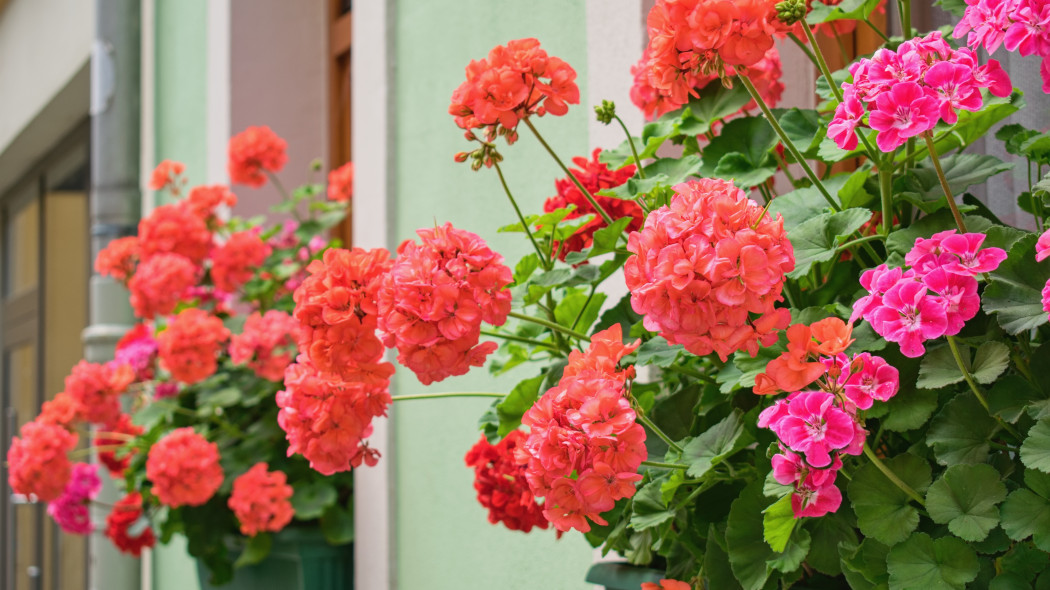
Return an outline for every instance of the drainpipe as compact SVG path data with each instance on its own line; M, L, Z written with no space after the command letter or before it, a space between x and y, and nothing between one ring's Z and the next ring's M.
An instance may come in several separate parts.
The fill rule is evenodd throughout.
M96 0L96 28L91 60L91 187L90 197L91 260L113 239L135 233L140 214L139 165L140 141L140 122L141 0ZM104 362L112 359L116 342L134 323L126 289L112 278L92 274L89 289L89 325L82 334L85 358L90 362ZM95 533L89 540L89 589L94 590L134 590L140 587L139 564L136 559L123 555L101 534ZM114 503L120 496L108 477L99 499L106 503ZM93 510L93 522L104 522L107 510Z

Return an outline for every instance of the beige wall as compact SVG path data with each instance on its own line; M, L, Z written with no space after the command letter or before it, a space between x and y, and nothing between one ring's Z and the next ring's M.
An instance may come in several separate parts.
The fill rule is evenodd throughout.
M253 125L267 125L288 142L289 162L278 176L288 190L308 181L308 165L314 158L323 158L328 150L327 122L328 114L326 88L327 41L326 0L230 0L231 43L230 50L230 115L231 135ZM241 186L233 188L240 199L234 213L247 217L264 212L280 199L275 189L268 184L259 190ZM322 183L325 176L318 174L314 179Z

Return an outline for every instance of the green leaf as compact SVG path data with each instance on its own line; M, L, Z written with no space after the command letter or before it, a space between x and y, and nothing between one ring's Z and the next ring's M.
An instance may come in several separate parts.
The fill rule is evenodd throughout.
M703 565L709 584L708 588L716 588L720 590L741 590L740 585L732 571L726 550L720 545L718 539L723 536L710 524Z
M697 135L704 133L710 129L710 124L729 115L734 114L752 100L743 84L735 84L733 88L729 89L720 84L708 84L699 91L699 97L691 100L688 106L692 119L701 122L706 122L707 128L699 131L694 127L689 127L689 131Z
M1007 153L1018 156L1022 156L1021 146L1027 141L1032 138L1041 135L1039 131L1028 129L1019 124L1003 125L995 134L996 139L1004 142Z
M337 493L333 484L326 481L315 481L311 482L299 482L293 485L294 492L291 501L296 520L310 520L320 517L327 508L335 503L337 499Z
M555 309L555 318L558 323L571 329L586 333L597 318L606 298L604 293L594 293L593 297L581 292L570 294L559 302ZM585 267L597 269L592 264Z
M524 284L540 266L540 260L538 254L532 253L521 258L515 267L513 275L514 284L519 285Z
M637 351L636 365L654 365L660 367L667 367L674 363L677 358L684 350L684 346L680 345L671 346L662 336L657 336L642 344Z
M261 562L270 554L272 546L272 536L268 533L260 533L249 538L244 549L235 561L234 566L236 568L257 564Z
M720 158L715 168L711 173L714 177L731 180L738 186L745 189L762 184L774 175L777 169L776 161L767 159L765 164L757 165L749 160L746 156L737 152L732 152L724 155Z
M326 509L320 520L321 531L326 541L331 545L340 545L349 543L354 540L354 517L353 512L335 504Z
M963 153L941 158L942 169L953 195L960 195L970 186L983 183L989 178L1013 168L1014 164L1005 162L993 156ZM911 169L906 179L915 182L911 187L916 190L902 192L901 196L908 199L928 212L947 206L937 173L931 160L923 160L918 167Z
M1001 508L1002 527L1009 537L1016 541L1022 541L1031 536L1036 546L1045 551L1050 552L1050 501L1044 495L1038 494L1029 489L1022 488L1014 491L1008 496Z
M786 495L766 508L763 512L763 537L773 551L782 553L786 548L797 522L794 516L791 504L791 495Z
M147 405L132 415L132 423L143 428L145 431L149 431L162 421L166 422L170 420L176 406L173 400L168 402L154 403Z
M989 415L970 392L964 392L945 405L932 421L927 436L926 444L933 449L938 463L946 466L961 463L986 463L989 450L988 441L998 428L997 423Z
M657 478L640 489L635 495L632 502L633 512L630 521L631 528L640 531L658 526L674 517L675 513L663 501L661 490L665 478Z
M988 585L988 590L1031 590L1032 587L1021 575L1013 573L1007 570L995 577Z
M880 3L880 0L844 0L836 5L827 5L819 0L814 0L811 11L806 18L807 23L812 25L844 19L859 20L868 18Z
M817 145L818 139L822 137L825 130L821 121L820 114L814 109L801 109L796 107L788 109L778 109L774 111L782 128L788 137L804 155Z
M943 346L928 350L921 362L919 376L915 386L924 389L938 389L942 387L963 381L965 377L955 361L950 346ZM969 358L968 347L962 346L963 350L968 351L963 354L964 360Z
M697 478L703 477L711 468L754 441L750 435L746 433L742 419L743 413L738 409L734 409L732 413L684 446L683 451L683 460L689 467L687 473L690 477Z
M995 382L1000 375L1008 368L1010 359L1010 350L1005 344L995 341L988 341L981 344L977 351L972 370L972 374L977 383L988 384Z
M1045 398L1038 389L1021 376L1017 375L1008 375L996 381L988 393L987 400L989 404L989 411L1010 423L1015 423L1024 412L1025 408L1030 404L1039 400L1045 401Z
M886 413L881 420L881 426L888 430L898 432L904 432L924 426L938 406L938 397L935 391L923 389L917 389L909 393L895 396L885 403Z
M745 169L757 169L771 165L776 168L775 162L769 163L769 152L780 140L764 117L741 117L726 124L718 136L705 147L702 153L702 165L699 172L704 177L716 176L716 169L723 158L728 154L737 153L740 157L737 164Z
M946 470L942 477L931 485L926 496L926 509L933 521L939 524L947 524L950 531L964 540L974 542L984 540L999 523L999 511L997 507L1007 496L1007 490L996 469L986 464L954 465Z
M843 572L846 573L851 571L861 575L871 586L886 590L889 577L886 567L886 558L889 552L889 547L871 538L866 538L858 546L840 545L839 552L843 566ZM856 577L847 575L851 582Z
M1030 543L1018 543L1005 555L1001 559L1002 566L1004 571L1013 573L1026 583L1034 580L1036 576L1050 565L1050 555L1036 548Z
M1037 422L1030 430L1020 449L1020 457L1023 464L1030 469L1037 469L1046 473L1050 473L1050 417L1045 417Z
M763 510L773 502L763 495L761 482L754 482L742 491L738 497L731 504L725 535L730 565L735 576L745 590L758 590L764 587L774 569L774 563L785 572L792 561L798 560L796 567L801 564L800 553L803 557L810 546L808 534L797 543L793 540L782 555L774 552L763 538ZM786 561L778 562L783 557Z
M890 574L889 585L890 590L911 590L918 589L931 590L950 589L963 590L967 583L975 579L979 570L979 564L975 553L965 542L953 537L945 537L935 540L925 533L916 533L907 540L892 548L887 557L887 568Z
M992 280L982 295L983 307L986 312L996 314L999 323L1009 334L1017 334L1036 328L1048 322L1048 314L1042 309L1041 292L1050 274L1050 259L1039 263L1035 262L1035 244L1038 238L1034 233L1019 240L1010 250L1008 258L1002 262L998 269L991 274Z
M907 538L918 526L919 514L908 495L892 482L872 463L865 463L855 474L848 486L848 493L858 520L858 526L863 534L891 546ZM931 471L928 463L915 455L905 454L884 461L887 467L914 490L921 494L930 485Z
M842 565L839 555L839 546L843 544L856 547L858 540L855 528L841 512L836 512L820 518L807 519L806 526L812 537L811 550L807 558L807 563L818 571L830 576L838 576L842 571Z
M501 439L520 426L522 416L538 399L540 387L546 375L545 373L519 382L511 391L496 407L496 411L499 418L499 426L497 434Z
M796 279L806 275L814 263L832 260L838 253L836 249L849 236L870 220L872 212L863 208L854 208L834 213L825 213L801 224L789 232L788 236L794 248L796 263L795 269L786 275L790 278Z

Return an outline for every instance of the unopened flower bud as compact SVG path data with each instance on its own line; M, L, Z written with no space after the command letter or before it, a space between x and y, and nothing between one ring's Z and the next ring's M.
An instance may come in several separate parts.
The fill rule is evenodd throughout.
M778 20L787 25L792 25L806 17L807 9L805 0L784 0L775 5L775 9L777 13Z
M466 152L460 152L456 154L455 153L454 159L457 163L461 163L466 161L469 156L470 155Z
M598 121L606 125L610 124L616 115L615 110L615 103L608 100L603 100L601 105L598 105L594 107Z

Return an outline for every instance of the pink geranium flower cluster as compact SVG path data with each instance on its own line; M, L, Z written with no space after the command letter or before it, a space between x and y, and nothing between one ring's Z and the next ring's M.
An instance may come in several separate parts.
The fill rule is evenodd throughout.
M1041 262L1050 256L1050 229L1039 236L1036 246L1036 261ZM1050 280L1048 280L1043 289L1041 294L1041 298L1044 311L1050 313Z
M625 264L625 276L634 310L643 315L645 328L661 333L671 344L683 344L691 353L703 356L715 351L723 361L736 351L745 350L754 357L760 346L769 346L777 340L777 331L788 326L790 318L789 310L775 308L775 303L781 300L785 274L794 268L794 254L780 216L774 219L730 182L716 179L700 179L677 185L671 203L650 213L642 230L629 234L628 250L635 254Z
M160 362L163 368L167 369L173 378L187 384L200 382L215 373L217 366L217 356L225 342L230 338L230 332L219 318L199 308L186 308L171 320L166 329L157 336Z
M279 532L290 522L294 515L294 510L290 502L294 490L287 482L287 477L283 471L268 471L266 463L260 462L234 480L231 495L228 501L228 505L239 521L242 534L252 536L262 532Z
M644 66L649 85L669 100L680 105L688 102L690 95L697 96L697 82L705 77L726 78L729 74L726 67L731 66L750 68L762 60L773 46L775 34L785 32L791 28L778 21L775 8L776 0L657 0L647 18L649 38L647 49L648 58Z
M954 229L936 234L928 239L918 238L913 248L905 257L906 268L889 268L885 263L861 274L860 283L870 293L854 303L851 322L862 317L886 340L898 343L903 354L913 359L925 353L924 342L944 336L951 336L959 333L967 321L975 316L980 306L976 276L995 270L1007 255L1003 249L992 247L982 249L985 234L957 234Z
M101 481L97 473L98 466L84 463L77 463L72 467L70 479L63 493L56 499L48 504L47 512L64 531L74 534L86 535L92 532L94 528L91 523L89 511L89 504L97 495L101 489Z
M226 242L216 248L212 254L211 277L217 290L229 293L234 292L253 276L256 268L262 265L271 252L271 247L262 240L256 231L243 231L232 234Z
M685 100L676 100L669 88L659 88L650 83L648 64L650 60L647 48L638 63L631 67L631 72L634 81L630 93L631 100L644 114L647 120L653 120L667 113L682 107L688 100L689 95L696 95L710 83L721 83L717 74L694 71L684 73L692 89L684 98L680 92L677 97ZM776 47L771 46L760 60L747 68L747 74L763 99L771 108L776 106L780 100L785 87L781 80L782 70L780 55ZM737 113L744 113L758 107L757 103L752 100ZM725 71L726 76L736 75L736 70L731 66L726 66ZM726 120L733 118L735 114L722 119Z
M590 521L603 525L608 524L600 515L612 508L618 499L634 496L636 482L642 478L636 471L646 456L645 431L636 421L636 413L626 395L629 380L634 376L633 367L622 370L617 367L620 359L634 351L640 343L625 345L622 340L622 330L618 324L593 336L585 353L573 352L559 384L546 392L523 416L522 423L530 429L528 437L518 455L518 461L526 465L526 477L533 494L544 498L543 514L560 532L574 528L582 532L590 531Z
M622 185L634 175L636 170L635 165L628 165L613 171L598 159L602 149L598 148L593 151L591 160L581 157L575 157L572 162L580 168L570 169L570 173L581 183L610 216L614 220L631 217L631 221L627 227L627 231L635 231L640 228L644 220L644 215L640 206L632 200L597 195L599 191ZM563 242L555 244L555 250L560 253L559 258L564 261L568 253L582 251L592 245L594 232L607 225L573 181L569 178L561 178L554 181L558 194L547 199L544 204L544 212L551 212L571 205L575 208L564 218L570 220L589 214L594 216L591 221L582 226Z
M984 65L979 65L976 54L968 48L953 50L937 31L923 38L917 38L900 45L897 50L880 49L869 59L862 59L849 66L853 81L842 84L844 99L838 106L827 133L841 149L852 150L858 146L856 131L867 114L869 127L879 132L876 143L881 151L890 152L905 143L907 139L930 131L942 120L950 125L958 121L958 110L977 111L983 106L982 89L987 88L991 94L1001 97L1009 96L1013 89L1009 79L997 60L990 60Z
M395 369L389 362L382 362L384 347L376 333L378 312L376 300L380 282L391 266L390 253L384 249L367 250L356 248L352 250L328 249L322 259L313 261L308 268L309 275L293 294L296 304L294 316L299 322L299 356L296 363L288 366L284 378L285 389L277 394L277 404L281 409L277 419L289 442L289 454L298 453L308 459L314 469L326 475L358 466L363 462L374 466L379 454L363 441L371 433L373 417L384 416L390 403L389 381Z
M533 38L509 41L506 46L494 47L484 60L472 60L466 69L467 79L454 91L448 112L455 117L456 124L467 131L467 139L475 139L472 129L483 129L486 141L490 142L499 136L505 136L509 144L517 139L516 127L520 121L532 115L541 116L548 113L559 117L568 111L567 104L578 104L580 99L575 70L567 63L541 49L539 41Z
M216 444L208 441L189 427L174 429L150 448L146 463L146 476L153 483L152 492L162 504L175 508L183 505L196 506L206 503L223 483L223 470L219 463L220 455Z
M59 425L38 420L26 423L20 428L20 437L13 438L7 454L8 470L8 481L13 492L28 496L32 495L41 501L50 502L59 497L65 489L70 476L72 467L67 454L76 446L78 438L76 434Z
M117 342L114 361L118 364L128 364L134 372L134 381L147 381L152 379L154 375L154 364L158 351L158 345L149 326L144 323L138 323Z
M270 310L263 314L255 311L246 319L242 333L232 336L229 346L230 361L239 364L246 364L261 377L273 381L282 381L286 367L293 361L296 355L300 326L299 322L289 314L278 310Z
M483 365L486 357L498 348L495 342L479 343L482 322L496 326L504 324L511 306L511 293L504 288L512 281L512 272L503 262L502 256L492 251L478 235L447 224L441 227L417 230L421 244L406 240L398 249L398 257L382 281L377 297L380 329L386 346L398 349L398 362L413 371L424 385L469 372L470 367Z
M106 424L116 419L121 412L119 397L134 380L134 371L130 365L118 362L99 364L80 361L65 379L65 391L78 405L78 415L86 421L98 424Z
M772 457L773 475L780 484L793 486L792 507L796 517L817 517L837 510L842 500L841 492L835 484L837 472L842 466L840 455L861 455L867 433L858 417L858 411L871 408L875 400L887 401L899 391L899 372L882 358L865 353L850 358L843 352L853 340L848 339L849 326L836 317L811 325L794 325L789 331L789 351L769 364L767 371L776 384L774 389L788 387L789 395L763 411L759 417L758 426L771 429L780 440L780 452ZM817 371L800 380L783 380L784 366L776 364L784 358L799 360L816 367ZM834 333L845 335L847 339L822 337ZM817 389L804 389L815 383Z
M1009 51L1016 51L1023 56L1037 55L1043 59L1040 71L1043 82L1043 91L1050 94L1050 4L1043 0L966 0L967 7L962 19L956 26L953 34L957 38L967 35L967 44L973 48L982 47L991 55L1002 45Z

